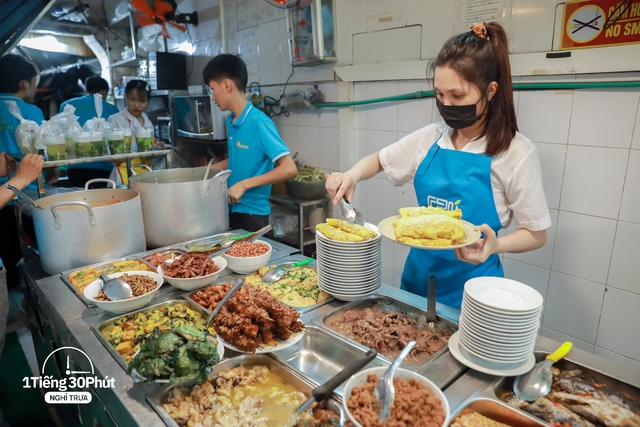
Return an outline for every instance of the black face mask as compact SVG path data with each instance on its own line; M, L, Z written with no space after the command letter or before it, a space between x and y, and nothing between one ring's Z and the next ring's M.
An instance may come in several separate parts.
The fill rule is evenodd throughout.
M460 129L468 127L472 125L476 122L481 119L484 114L484 111L478 115L476 115L476 107L477 103L469 105L453 106L446 106L443 104L436 98L436 104L440 114L448 126L455 129Z

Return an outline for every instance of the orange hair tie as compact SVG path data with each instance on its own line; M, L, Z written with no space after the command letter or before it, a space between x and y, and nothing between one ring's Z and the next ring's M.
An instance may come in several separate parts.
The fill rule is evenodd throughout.
M485 22L481 22L483 23L474 23L471 28L472 32L480 38L489 40L489 38L485 24Z

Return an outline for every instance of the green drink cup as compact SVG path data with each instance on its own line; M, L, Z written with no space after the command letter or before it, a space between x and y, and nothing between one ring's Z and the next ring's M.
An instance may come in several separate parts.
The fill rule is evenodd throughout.
M131 151L127 151L125 145L125 135L123 129L112 129L106 132L107 143L109 147L111 155L118 154L124 154Z
M94 151L94 146L91 141L91 132L83 132L72 135L72 139L74 144L74 151L77 158L84 158L91 157L95 156Z
M93 131L91 134L91 142L93 146L93 156L104 156L104 136L103 131Z
M45 142L46 148L48 155L49 160L53 161L56 160L66 160L66 151L65 140L63 135L45 135Z
M139 152L144 152L151 151L153 147L153 130L149 128L143 128L145 127L136 129L136 140Z

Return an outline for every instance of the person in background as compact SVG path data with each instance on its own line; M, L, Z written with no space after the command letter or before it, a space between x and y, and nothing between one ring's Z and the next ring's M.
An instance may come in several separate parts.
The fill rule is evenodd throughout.
M9 54L0 57L0 151L16 159L22 158L22 153L15 138L15 131L20 122L9 112L5 101L15 101L19 108L24 119L31 120L40 125L44 119L42 111L36 106L32 104L37 91L39 76L35 65L19 55ZM22 257L19 232L12 201L0 209L0 256L7 271L7 281L9 285L20 283L20 278L17 264ZM4 186L9 178L5 176L0 176L0 186Z
M85 80L85 95L67 100L60 105L60 112L63 112L65 106L69 104L75 107L75 115L78 116L78 121L81 127L89 120L95 118L97 114L95 107L94 94L101 94L103 99L102 104L103 110L102 117L106 119L112 115L118 113L117 107L105 101L109 88L108 82L101 77L97 76L89 77Z
M426 297L428 276L433 273L438 278L437 302L460 309L464 284L469 279L480 276L504 276L499 254L527 252L542 247L546 242L546 230L552 225L542 185L540 163L535 145L518 131L513 98L507 36L501 25L493 23L474 24L471 31L453 37L444 44L437 57L430 65L436 97L436 105L444 121L432 124L418 130L389 146L360 160L346 173L333 173L327 178L326 187L335 205L344 196L350 200L358 182L369 179L383 170L393 185L401 186L413 179L419 206L446 206L453 210L456 205L462 210L463 218L475 225L484 235L479 241L467 247L445 251L411 249L402 274L401 288ZM516 226L515 231L498 238L496 233L509 225L513 219Z
M60 112L63 112L66 105L72 105L75 109L75 114L78 118L78 122L82 127L89 120L95 118L97 114L95 106L94 94L98 93L102 95L103 100L102 103L103 111L101 117L106 118L119 112L117 107L105 101L109 89L109 85L107 81L101 77L97 76L89 77L85 80L85 95L67 100L60 105ZM70 181L73 186L84 187L84 183L89 180L95 178L105 178L109 176L114 167L113 163L105 162L94 162L75 165L70 165L67 169Z
M123 128L130 127L134 128L147 127L153 129L153 124L145 112L150 100L150 86L146 81L140 80L130 80L125 87L125 108L121 111L108 117L108 122L115 128ZM112 172L110 178L115 181L117 185L128 185L128 177L126 167L126 162L119 162ZM143 163L150 167L152 166L152 158L131 159L131 165ZM164 144L154 139L153 147L160 148L165 148ZM139 172L144 172L144 169L139 169Z
M269 221L271 184L297 176L297 168L285 143L281 138L273 121L265 114L251 105L247 100L245 93L248 76L246 65L240 57L232 54L221 54L210 60L203 70L204 81L212 91L212 99L222 111L232 111L226 121L228 140L228 158L211 166L217 169L231 169L231 174L228 181L228 199L230 206L230 229L244 229L248 231L255 231L267 225Z

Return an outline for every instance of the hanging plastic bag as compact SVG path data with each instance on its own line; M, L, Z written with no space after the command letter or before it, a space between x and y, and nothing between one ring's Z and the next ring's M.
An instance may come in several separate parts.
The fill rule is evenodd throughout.
M74 145L73 140L74 136L84 132L78 121L78 117L75 114L75 108L72 104L67 104L62 112L52 117L51 121L59 125L62 130L65 137L65 142L67 157L67 159L75 158Z
M105 150L105 132L113 128L102 116L103 111L102 96L97 93L94 96L95 108L97 113L96 118L91 119L86 122L83 127L83 131L90 133L90 144L83 143L82 150L78 150L78 144L75 145L77 157L89 157L102 156L108 150Z
M322 93L317 90L316 86L310 87L303 90L293 91L285 94L281 102L282 109L299 109L310 108L317 103L324 102L324 97Z
M43 121L42 126L40 126L35 143L36 149L46 150L48 161L65 160L66 158L66 149L64 133L58 124L50 120L48 121Z
M30 153L36 153L39 151L35 146L36 137L40 127L35 121L23 119L19 107L15 101L5 101L9 112L21 122L16 129L15 134L17 143L23 155Z

